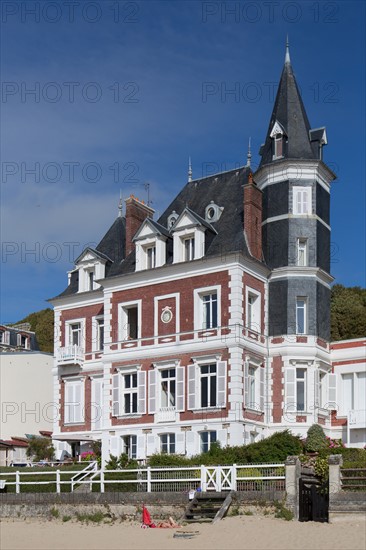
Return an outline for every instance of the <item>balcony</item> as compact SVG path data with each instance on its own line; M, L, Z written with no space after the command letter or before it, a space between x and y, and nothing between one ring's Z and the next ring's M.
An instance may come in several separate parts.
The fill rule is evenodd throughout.
M84 349L77 345L69 345L71 346L66 346L58 348L56 352L56 360L58 365L62 365L73 364L82 365L84 361Z
M176 420L176 408L174 407L161 407L159 411L156 414L155 421L160 423L165 422L175 422Z
M348 425L350 429L353 429L366 428L366 409L361 409L357 410L350 410L348 414Z

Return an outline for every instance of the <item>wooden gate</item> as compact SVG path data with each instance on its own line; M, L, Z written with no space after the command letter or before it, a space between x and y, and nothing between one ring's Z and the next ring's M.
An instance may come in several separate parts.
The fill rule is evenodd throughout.
M312 479L306 478L300 478L299 483L299 521L305 521L328 522L329 497L329 490L328 483L321 484L316 478Z

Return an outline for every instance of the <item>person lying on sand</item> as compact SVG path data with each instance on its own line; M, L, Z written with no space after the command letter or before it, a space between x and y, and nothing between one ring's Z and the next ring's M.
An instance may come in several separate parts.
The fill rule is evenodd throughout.
M172 517L168 517L170 518L166 521L159 522L156 524L156 528L177 528L182 527L174 521Z

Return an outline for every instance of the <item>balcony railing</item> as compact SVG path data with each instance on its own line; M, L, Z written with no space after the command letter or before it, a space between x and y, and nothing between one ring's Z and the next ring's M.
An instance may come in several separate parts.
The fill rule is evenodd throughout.
M84 350L81 346L75 345L69 345L71 346L66 346L58 348L56 355L57 364L61 365L72 364L77 364L81 365L84 361Z
M174 407L161 407L159 411L156 414L156 422L175 422L176 418L176 408Z
M350 410L348 414L348 424L350 428L366 428L366 409L362 409L360 410Z

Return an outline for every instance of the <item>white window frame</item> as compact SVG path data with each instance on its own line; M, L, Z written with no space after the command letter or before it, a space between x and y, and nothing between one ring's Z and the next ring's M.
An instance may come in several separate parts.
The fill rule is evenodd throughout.
M296 411L300 413L306 413L307 411L307 387L308 369L302 366L296 366L295 369L295 399ZM299 409L298 391L298 383L301 383L299 382L303 383L304 391L304 407L303 409ZM300 377L299 375L299 371L303 371L304 375L304 377Z
M119 341L123 341L130 340L134 341L135 340L129 337L128 319L128 315L127 311L133 307L137 307L137 340L141 340L141 330L142 320L141 316L142 308L142 299L128 302L120 303L118 305L118 337Z
M184 261L191 261L195 259L195 239L194 235L190 235L192 236L182 237L184 249L183 251L184 255Z
M264 412L265 376L265 370L262 365L263 360L249 356L245 357L244 372L244 408L250 410ZM252 375L250 374L250 370L252 370Z
M293 186L293 214L299 216L312 215L312 188L309 186L304 187L302 186Z
M218 372L217 362L215 361L211 363L201 364L199 367L199 408L202 409L217 408L218 406L217 400ZM202 405L202 383L203 379L207 379L207 405ZM215 378L215 387L214 404L211 404L211 378ZM215 367L215 372L202 373L202 369L206 368Z
M194 290L194 327L195 331L206 331L219 329L221 326L221 286L214 286L210 287L199 288ZM217 320L216 327L204 327L205 316L204 315L204 304L203 297L209 295L213 294L217 294ZM196 332L196 338L198 335Z
M262 330L261 316L262 308L262 296L260 292L250 287L246 287L246 328L260 334ZM256 299L253 305L250 305L250 299L252 298Z
M127 455L129 459L136 459L137 457L137 435L133 434L130 434L122 436L122 439L123 453ZM129 443L126 443L128 439Z
M71 332L71 326L74 325L79 324L80 326L79 335L80 333L80 340L78 346L78 347L85 348L85 318L78 318L74 319L65 321L65 342L66 346L70 346L75 345L72 343Z
M64 424L84 424L85 420L85 378L79 378L75 379L71 378L64 380ZM76 386L80 386L80 403L75 401ZM72 389L72 394L73 399L69 401L67 395L69 392L68 388Z
M195 260L199 259L203 257L205 252L205 229L202 227L197 227L197 226L193 228L191 227L184 228L184 227L174 230L173 235L173 263L189 261L185 259L185 241L188 239L194 239L194 258Z
M199 432L200 438L200 448L201 452L207 452L210 450L212 443L217 442L218 440L217 435L217 430L207 430ZM206 435L207 433L208 438L207 445L207 449L204 449L205 442L204 444L203 440L203 436ZM215 436L212 435L215 434Z
M222 360L220 355L212 355L193 358L194 363L188 366L187 406L188 410L200 410L219 409L226 408L227 398L227 362ZM201 390L201 367L202 367L216 363L216 405L214 406L202 407Z
M103 315L99 316L92 317L92 352L102 352L104 349L104 328L105 324ZM103 345L102 347L101 334L101 328L103 328Z
M19 333L17 335L17 346L23 348L21 349L25 349L29 350L30 348L30 336L29 334ZM24 340L24 345L22 345L22 337Z
M306 238L298 238L297 241L297 250L296 265L300 267L304 267L308 266L308 239Z
M180 360L169 360L153 364L154 369L149 372L149 412L152 414L169 409L174 410L177 412L183 412L185 409L185 368L180 365ZM162 384L164 380L162 377L162 372L173 369L175 370L175 405L162 406ZM151 401L152 398L153 404Z
M135 270L140 271L150 269L154 269L165 264L166 262L166 237L154 236L152 237L143 238L136 240L135 244L136 250L136 263ZM149 265L148 250L156 249L153 256L154 261L153 266Z
M140 414L138 412L139 405L138 402L138 371L136 370L126 371L120 372L121 378L122 378L121 383L121 393L120 398L122 411L120 416L128 416ZM125 398L126 394L130 394L130 408L133 408L133 394L136 394L136 411L125 411ZM129 388L126 387L126 377L129 376L131 381L133 381L133 376L136 376L136 386L132 386Z
M0 332L2 336L2 339L0 340L0 344L5 345L9 345L10 343L10 332L7 330L1 330Z
M156 266L156 246L157 245L153 244L145 248L146 260L147 266L146 264L147 269L154 269Z
M176 454L176 443L177 445L176 439L177 441L176 435L173 431L168 433L164 433L160 434L160 449L161 453L168 454L168 455L175 454ZM166 439L166 441L162 440Z
M102 428L103 416L103 401L104 383L103 376L93 376L91 385L92 407L92 417L91 419L92 429L96 430L100 430ZM100 382L100 393L98 396L96 385ZM97 417L93 416L97 414Z
M306 335L308 331L308 301L307 297L301 296L297 296L296 299L296 334L301 335ZM302 331L299 330L299 315L300 311L303 311L303 322L304 326ZM303 306L300 305L300 302L303 302Z

